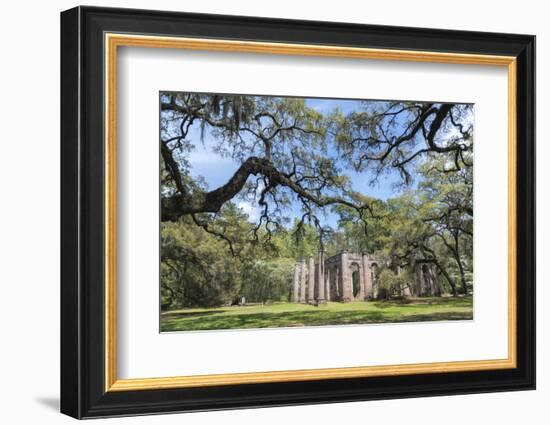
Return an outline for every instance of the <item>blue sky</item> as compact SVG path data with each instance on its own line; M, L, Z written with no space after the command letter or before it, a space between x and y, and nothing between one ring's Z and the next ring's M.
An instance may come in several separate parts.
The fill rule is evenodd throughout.
M194 146L194 150L190 152L188 159L191 166L190 173L193 178L202 177L206 182L210 190L225 184L241 164L229 158L223 157L214 151L215 141L211 135L206 132L201 142L199 127L191 129L189 138ZM367 172L358 173L347 165L342 171L350 177L353 190L372 197L384 200L399 195L394 186L400 179L395 173L385 174L379 177L379 182L374 185L369 184L373 176ZM345 114L360 109L360 102L356 100L316 99L307 99L306 104L322 113L328 113L338 108ZM236 201L239 207L249 215L252 222L259 216L257 206L252 202L242 200ZM337 217L331 213L327 213L323 220L323 224L335 227L337 223ZM289 211L290 218L301 216L299 205L295 201Z

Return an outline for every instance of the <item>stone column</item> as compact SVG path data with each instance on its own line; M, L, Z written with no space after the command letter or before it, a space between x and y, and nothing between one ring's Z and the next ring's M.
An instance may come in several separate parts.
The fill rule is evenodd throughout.
M365 299L373 298L373 285L370 267L367 254L363 252L362 257L362 261L364 282L365 291L364 289Z
M439 278L432 268L431 270L432 275L433 289L433 295L439 297L442 295L442 288L440 283Z
M378 298L378 286L376 283L376 277L377 265L375 268L373 264L371 264L370 267L371 275L371 279L373 287L373 298L376 299Z
M429 295L432 296L440 296L441 294L439 283L437 280L437 277L431 264L430 266L427 266L427 272L429 284Z
M427 287L428 296L432 296L433 294L433 282L431 272L431 268L428 266L426 266L425 271L426 276L428 284Z
M364 301L365 299L365 282L363 266L362 261L360 265L359 263L358 275L359 283L359 290L357 294L358 295L353 298L356 300Z
M416 269L417 291L417 296L423 296L424 294L424 284L423 280L422 263L418 264Z
M325 285L324 262L324 255L323 251L319 251L319 256L318 260L317 273L318 278L317 285L318 290L317 299L318 303L326 303L325 294Z
M308 292L307 299L308 303L314 303L315 301L315 260L313 256L309 256L308 278Z
M300 303L306 303L306 269L305 260L303 257L300 262Z
M293 288L293 294L292 301L296 303L300 302L300 268L299 263L296 263L294 267Z
M334 287L335 299L341 301L341 291L340 274L340 270L339 266L335 266L333 270Z
M331 301L331 271L330 267L326 267L325 272L325 297L327 301Z
M372 276L370 272L370 267L369 258L367 254L363 254L363 272L365 276L365 299L369 299L372 298Z
M347 250L341 253L341 269L340 276L341 274L342 292L342 301L347 302L351 301L353 299L352 288L352 284L349 271L348 256Z

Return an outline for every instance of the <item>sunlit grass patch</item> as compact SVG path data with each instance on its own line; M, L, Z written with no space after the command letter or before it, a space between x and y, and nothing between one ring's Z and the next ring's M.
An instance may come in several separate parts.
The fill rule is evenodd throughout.
M290 303L280 303L239 306L172 310L161 313L161 332L175 331L261 328L357 324L411 322L457 320L473 320L473 308L472 297L443 297L441 298L419 298L415 299L342 303L331 302L318 306Z

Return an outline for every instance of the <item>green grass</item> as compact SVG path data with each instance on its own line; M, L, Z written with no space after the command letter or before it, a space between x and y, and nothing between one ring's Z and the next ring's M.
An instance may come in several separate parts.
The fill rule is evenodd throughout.
M285 327L335 325L375 323L408 322L454 320L468 320L473 318L472 297L461 297L457 298L447 297L437 298L433 297L404 300L356 302L346 303L330 302L324 305L317 306L289 303L276 303L265 305L257 305L173 310L161 313L161 332L176 331Z

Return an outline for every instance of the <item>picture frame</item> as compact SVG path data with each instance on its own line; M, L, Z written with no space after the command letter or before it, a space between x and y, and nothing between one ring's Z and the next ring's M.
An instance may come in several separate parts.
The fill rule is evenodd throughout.
M535 36L396 27L123 9L77 7L61 13L61 412L76 418L82 418L337 402L535 389ZM507 71L508 91L508 209L494 214L506 215L508 222L508 255L506 268L508 272L507 358L491 360L471 360L358 367L321 368L127 379L119 379L117 373L117 235L117 146L117 59L118 49L124 45L157 49L181 49L344 59L395 61L405 67L410 63L483 65L504 67Z

